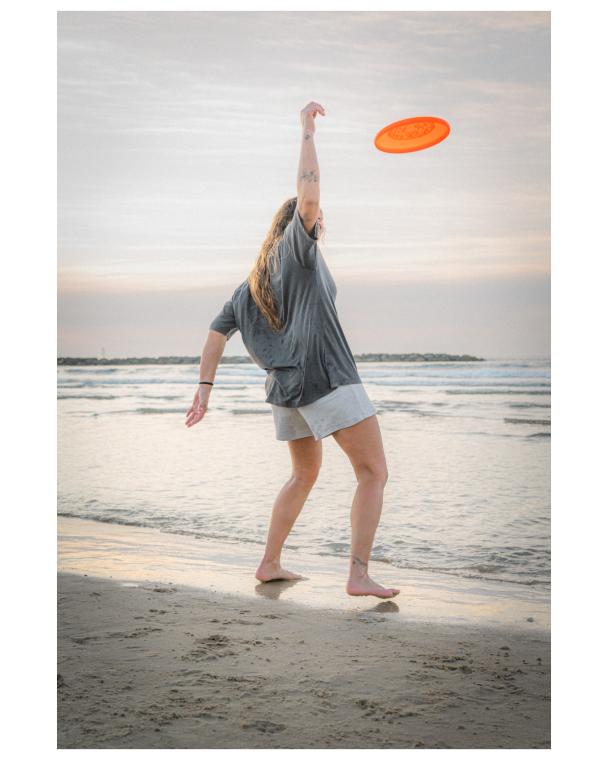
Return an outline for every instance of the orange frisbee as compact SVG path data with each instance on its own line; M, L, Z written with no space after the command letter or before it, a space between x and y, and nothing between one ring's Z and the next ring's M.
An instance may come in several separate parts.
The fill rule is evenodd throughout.
M441 118L430 116L419 116L394 122L381 129L377 134L374 140L375 148L388 153L406 153L425 149L437 144L446 138L450 132L450 126L448 122Z

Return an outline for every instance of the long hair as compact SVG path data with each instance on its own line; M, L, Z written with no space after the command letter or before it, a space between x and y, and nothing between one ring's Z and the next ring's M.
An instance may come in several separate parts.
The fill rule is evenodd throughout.
M285 229L295 214L297 203L297 197L292 197L283 203L272 219L271 225L252 269L247 279L250 292L256 304L274 332L279 332L283 326L273 294L271 286L271 275L277 263L275 256L277 244L283 236Z

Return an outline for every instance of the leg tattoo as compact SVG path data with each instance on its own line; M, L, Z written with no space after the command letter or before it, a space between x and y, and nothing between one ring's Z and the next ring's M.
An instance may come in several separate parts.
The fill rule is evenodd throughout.
M364 562L359 558L354 555L353 554L351 565L360 568L367 570L367 562Z

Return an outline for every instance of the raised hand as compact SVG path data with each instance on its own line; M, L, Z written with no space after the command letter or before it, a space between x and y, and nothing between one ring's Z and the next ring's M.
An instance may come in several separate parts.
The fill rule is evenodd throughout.
M319 103L312 101L300 111L300 118L303 129L311 134L315 132L315 119L317 114L325 115L325 109Z

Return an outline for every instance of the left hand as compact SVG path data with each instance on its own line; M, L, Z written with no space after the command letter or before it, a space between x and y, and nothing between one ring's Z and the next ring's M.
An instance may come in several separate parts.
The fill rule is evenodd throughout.
M186 417L185 426L190 427L202 420L207 410L210 391L210 386L200 385L196 392L191 407L186 413Z

